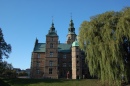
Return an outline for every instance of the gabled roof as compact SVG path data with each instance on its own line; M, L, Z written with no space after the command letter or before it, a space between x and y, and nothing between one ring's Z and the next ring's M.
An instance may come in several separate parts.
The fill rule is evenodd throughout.
M71 44L61 43L59 44L58 45L58 52L71 52ZM46 43L37 43L34 48L33 52L46 52Z

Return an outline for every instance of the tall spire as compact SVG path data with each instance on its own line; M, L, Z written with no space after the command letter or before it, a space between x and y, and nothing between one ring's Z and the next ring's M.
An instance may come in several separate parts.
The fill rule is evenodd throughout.
M68 30L69 33L71 33L75 34L75 30L74 25L72 18L72 12L71 14L71 18Z
M52 17L52 23L50 29L48 33L48 35L57 35L57 33L54 26L53 19L53 15Z
M52 17L52 25L50 29L50 31L55 31L55 29L53 21L53 15Z

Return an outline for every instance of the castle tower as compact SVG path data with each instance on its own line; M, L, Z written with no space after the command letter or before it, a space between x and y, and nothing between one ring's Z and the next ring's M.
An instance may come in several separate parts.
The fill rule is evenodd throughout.
M46 50L45 57L46 55L45 59L45 63L44 76L46 78L58 78L58 72L57 74L58 68L58 36L54 26L54 24L52 21L52 25L47 35L46 36Z
M72 79L75 79L83 77L82 76L82 61L80 55L81 57L79 46L78 41L74 41L72 45Z
M72 44L75 40L76 36L75 31L73 20L71 18L68 30L67 40L67 44Z

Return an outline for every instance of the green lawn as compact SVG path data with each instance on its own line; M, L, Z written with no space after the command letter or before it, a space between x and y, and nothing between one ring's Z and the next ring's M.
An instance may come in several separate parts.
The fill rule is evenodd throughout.
M101 86L100 81L95 79L91 79L81 80L73 80L59 79L2 79L0 82L1 85L0 86L2 85L3 86Z

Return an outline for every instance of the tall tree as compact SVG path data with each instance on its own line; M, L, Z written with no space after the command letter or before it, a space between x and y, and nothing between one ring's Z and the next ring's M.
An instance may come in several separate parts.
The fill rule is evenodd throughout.
M91 75L95 76L96 75L103 83L108 82L109 82L109 85L112 85L113 83L116 85L121 85L122 74L124 76L126 81L127 81L128 77L128 72L130 68L130 63L128 60L130 57L130 52L128 52L130 47L129 48L130 34L130 7L127 7L122 10L123 11L118 12L110 11L111 12L106 12L102 14L97 15L92 17L90 21L84 21L81 25L79 35L79 41L80 47L86 54L86 60L88 64L89 70ZM125 44L126 40L128 42ZM127 46L124 46L125 45Z
M8 67L5 66L5 62L2 62L3 56L5 56L5 58L8 58L11 51L11 45L6 43L3 36L2 29L0 27L0 73L3 73L3 71ZM9 66L9 65L8 64L8 66ZM1 75L2 74L0 74L0 75Z
M7 59L8 58L11 51L11 45L6 43L3 36L2 29L0 27L0 59L1 61L4 55Z

